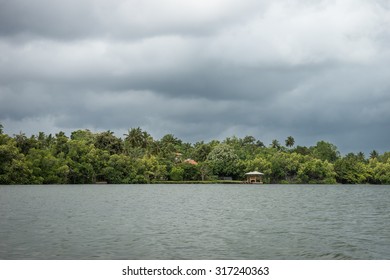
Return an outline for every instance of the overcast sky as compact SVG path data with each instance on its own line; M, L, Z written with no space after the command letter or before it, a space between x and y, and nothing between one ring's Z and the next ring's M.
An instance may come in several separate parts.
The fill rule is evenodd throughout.
M283 142L290 135L295 138L296 144L311 146L321 139L333 143L344 153L351 152L390 151L390 0L200 0L196 1L166 0L0 0L0 121L8 134L35 134L39 131L50 133L88 128L94 131L112 130L120 137L131 127L141 127L157 139L168 133L188 142L252 135L268 145L273 138Z

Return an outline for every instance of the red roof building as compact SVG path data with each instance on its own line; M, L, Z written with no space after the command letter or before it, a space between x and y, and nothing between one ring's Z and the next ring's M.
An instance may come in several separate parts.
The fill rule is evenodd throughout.
M193 165L197 165L198 164L195 160L189 159L184 160L185 163L188 163Z

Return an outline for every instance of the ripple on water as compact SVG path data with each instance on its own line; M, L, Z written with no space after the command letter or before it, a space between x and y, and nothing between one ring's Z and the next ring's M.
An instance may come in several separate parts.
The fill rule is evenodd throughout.
M390 186L346 186L274 185L254 186L232 185L150 185L108 186L34 186L28 187L0 186L0 259L390 259Z

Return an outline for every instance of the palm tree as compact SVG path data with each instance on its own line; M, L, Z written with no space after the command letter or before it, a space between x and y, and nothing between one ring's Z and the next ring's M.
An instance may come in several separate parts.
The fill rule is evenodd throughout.
M370 157L371 159L378 158L379 154L376 150L374 150L370 153Z
M365 156L363 152L359 152L357 155L358 159L362 162L366 161L365 160Z
M142 148L146 148L148 144L148 140L150 136L147 132L144 131L139 127L135 128L129 129L127 134L124 134L124 136L126 136L125 140L130 146L134 148L137 147Z
M294 146L295 142L295 140L292 136L288 136L286 140L285 139L285 143L286 147L290 147Z
M278 140L274 139L273 141L272 139L271 147L279 150L281 147L281 146Z

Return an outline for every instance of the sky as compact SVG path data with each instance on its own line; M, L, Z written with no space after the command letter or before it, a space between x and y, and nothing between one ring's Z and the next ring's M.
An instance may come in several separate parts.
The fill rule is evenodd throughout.
M269 145L274 138L283 143L288 136L293 136L297 145L314 146L320 139L335 144L342 153L363 151L367 154L374 149L380 152L390 151L390 0L204 0L192 1L170 0L0 0L0 122L9 136L22 132L27 134L67 132L87 128L95 132L110 130L121 136L131 128L140 127L157 139L169 133L187 142L222 140L227 137L251 135Z

